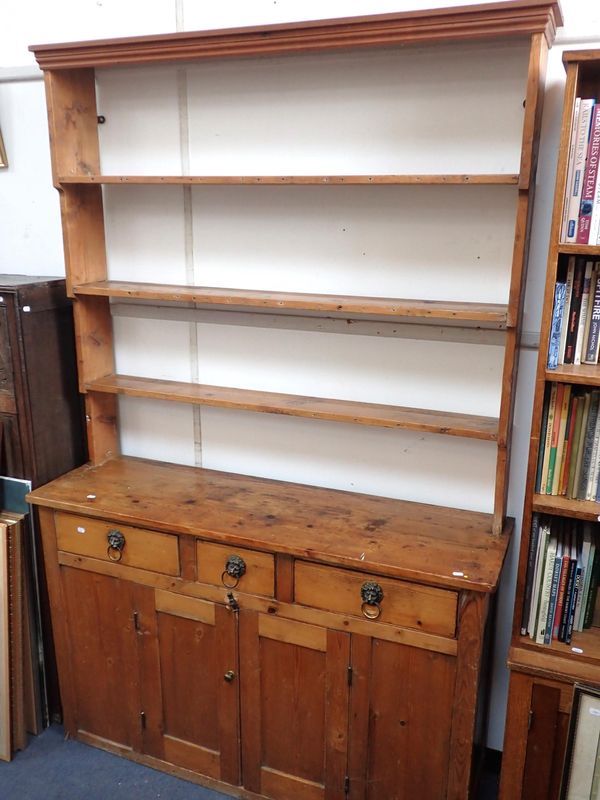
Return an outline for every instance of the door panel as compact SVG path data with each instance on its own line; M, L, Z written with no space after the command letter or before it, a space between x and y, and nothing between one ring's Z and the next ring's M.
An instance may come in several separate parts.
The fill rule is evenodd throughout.
M352 636L353 683L351 692L350 755L349 759L350 797L354 800L379 800L384 797L388 800L441 800L446 794L452 711L455 679L455 659L450 656L391 642L360 636Z
M76 709L75 717L78 730L99 736L111 742L137 750L141 750L141 732L139 682L136 635L134 621L133 590L140 588L118 579L67 567L61 567L62 588L67 616Z
M344 780L347 755L349 634L245 611L240 620L240 657L244 669L242 680L243 777L246 788L269 797L309 800L341 800L344 796Z
M148 734L145 743L146 752L185 768L235 785L240 783L239 701L236 615L224 607L213 603L155 589L151 608L144 611L141 620L144 642L144 706L148 714Z

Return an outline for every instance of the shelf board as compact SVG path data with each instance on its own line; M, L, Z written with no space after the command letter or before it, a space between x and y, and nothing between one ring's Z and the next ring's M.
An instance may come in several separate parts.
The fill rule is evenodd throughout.
M558 244L558 252L562 254L568 254L581 255L596 256L600 257L600 245L569 244Z
M73 291L76 296L101 296L142 300L188 302L209 306L240 307L263 310L296 311L330 313L355 317L368 316L415 319L428 322L461 324L466 327L489 328L503 330L507 327L507 309L506 305L356 296L345 296L205 287L110 281L100 281L74 287Z
M86 391L123 395L207 406L302 417L378 427L414 430L496 442L498 435L498 420L494 418L370 403L295 395L146 378L117 374L98 379L85 386Z
M546 370L545 374L548 381L561 382L589 385L600 384L600 366L596 365L583 364L579 365L560 365L554 370Z
M285 176L281 175L243 176L159 176L89 174L85 175L60 176L57 182L62 185L82 184L182 185L343 185L464 185L516 185L519 181L518 174L406 174L352 175L305 175Z
M593 501L587 501L567 498L563 496L544 495L540 494L534 494L532 503L532 507L534 511L541 513L551 514L559 516L566 516L589 521L598 521L600 517L600 503Z
M580 632L574 632L570 645L555 641L550 645L540 645L531 640L528 636L519 636L516 641L516 647L512 648L509 658L512 667L514 661L517 665L531 667L577 678L585 678L591 664L593 670L597 671L600 664L600 628L591 628Z

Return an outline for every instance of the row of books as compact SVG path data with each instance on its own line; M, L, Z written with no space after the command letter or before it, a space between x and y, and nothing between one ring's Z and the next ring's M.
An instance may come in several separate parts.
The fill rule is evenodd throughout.
M561 495L572 499L600 501L600 390L560 383L547 383L545 391L537 466L535 488L536 493L557 496Z
M599 621L595 612L600 574L600 525L563 518L533 514L521 628L521 635L528 635L539 644L550 645L554 640L570 644L574 631L583 631Z
M598 181L598 172L600 152L600 104L593 99L577 97L574 104L565 196L563 207L561 242L597 245L600 240L600 181Z
M565 279L556 282L554 296L554 302L547 362L548 369L555 369L562 364L597 364L600 351L600 262L577 256L570 256L568 262Z

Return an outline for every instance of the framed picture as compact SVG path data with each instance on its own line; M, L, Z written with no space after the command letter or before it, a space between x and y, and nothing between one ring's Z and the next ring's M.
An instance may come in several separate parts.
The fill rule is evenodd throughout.
M600 690L582 685L575 685L573 702L561 788L560 800L600 800Z
M1 131L0 132L0 168L4 168L8 167L8 162L5 149Z

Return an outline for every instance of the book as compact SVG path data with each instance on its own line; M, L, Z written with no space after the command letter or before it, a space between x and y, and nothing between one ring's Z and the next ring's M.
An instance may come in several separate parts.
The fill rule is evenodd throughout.
M555 404L554 409L550 408L549 413L549 423L552 414L552 422L551 443L548 464L548 471L546 483L545 493L551 496L554 477L559 439L559 434L561 423L562 408L563 408L562 402L566 387L563 383L558 384L555 396Z
M590 590L592 583L592 578L594 567L596 546L595 541L595 536L592 536L590 547L589 554L584 583L584 587L581 608L580 618L579 622L580 626L579 630L583 630L585 627L585 617Z
M544 398L542 408L542 416L540 428L540 442L538 452L538 457L536 471L535 492L540 494L541 488L542 473L545 447L546 432L548 416L548 411L551 387L550 383L546 383L544 390Z
M593 260L587 260L585 267L584 278L577 335L575 349L574 359L573 363L577 365L581 364L582 351L587 325L591 281L594 264Z
M580 207L577 231L577 244L586 244L590 241L591 225L598 173L600 150L600 116L598 104L595 104L592 114L586 162L582 186ZM597 230L592 243L596 244Z
M558 432L557 446L553 479L552 478L551 495L559 495L559 489L561 470L564 466L562 458L565 446L565 441L570 407L571 391L572 388L570 384L565 384L563 389L560 412Z
M558 640L564 642L567 632L570 613L570 604L572 599L574 588L576 564L576 547L574 543L575 533L573 530L569 537L570 541L568 550L569 558L569 562L564 600L559 628Z
M539 607L535 639L536 643L543 644L545 639L553 577L554 576L557 547L557 536L555 532L551 532L549 537L543 565L543 570L541 574Z
M591 402L592 392L586 391L583 397L581 423L577 445L578 450L573 483L569 496L572 500L576 498L581 475L582 463L582 458L585 440L588 419Z
M570 401L563 453L558 494L562 496L566 495L569 476L571 458L573 451L573 445L579 400L578 396L572 392Z
M573 281L568 315L566 319L566 336L563 360L564 364L570 364L574 363L575 349L579 324L585 272L586 268L586 262L584 258L578 257L575 261L573 277Z
M579 444L581 436L581 431L582 421L585 404L585 395L579 395L575 397L576 406L574 415L575 419L573 437L571 445L571 451L569 461L569 468L566 492L566 496L572 498L574 495L573 489L578 462L579 452Z
M548 645L552 642L554 624L554 620L557 604L558 590L563 558L561 535L557 535L557 543L552 567L552 576L546 623L545 626L543 644Z
M566 283L564 309L562 314L558 358L558 365L564 364L568 328L575 271L575 266L576 260L575 256L569 256L566 275Z
M550 526L547 518L543 518L540 522L540 528L534 573L532 584L532 596L529 621L527 627L530 638L535 639L536 624L538 616L540 593L540 582L550 534Z
M590 286L590 296L588 309L589 325L587 338L584 344L584 349L585 357L582 357L582 363L595 364L598 362L598 354L600 346L600 288L599 284L600 270L595 268Z
M597 413L593 436L593 441L590 460L590 465L585 500L595 500L599 473L598 466L599 449L600 441L600 413Z
M561 567L559 579L556 608L555 610L553 626L553 639L558 639L560 626L565 600L570 561L569 537L565 531L562 538Z
M577 132L580 109L581 98L577 97L573 105L573 112L571 122L571 132L569 146L568 166L565 187L565 195L563 203L561 232L560 241L565 243L567 235L568 227L569 198L571 189L573 182L573 173L575 154L575 148L577 137Z
M578 223L582 188L591 122L592 112L595 101L591 99L581 99L575 140L572 179L569 191L568 206L568 217L566 243L573 243L577 241Z
M592 453L597 419L600 401L600 390L594 389L591 393L591 399L589 409L589 413L586 421L585 436L582 449L580 454L581 468L577 493L577 499L584 500L586 499L588 480L590 474Z
M591 523L584 523L582 535L581 554L581 585L576 604L574 622L574 630L579 631L583 631L583 612L585 608L585 600L587 588L589 587L589 563L592 540Z
M555 288L554 302L549 343L548 357L547 364L548 369L556 369L558 365L560 342L562 323L565 309L566 291L566 282L557 282ZM600 301L599 303L599 315L600 313Z
M540 530L540 517L538 513L534 513L532 516L531 528L528 552L528 558L521 624L521 635L525 636L528 631L528 624L531 605L535 567Z
M554 419L556 411L556 403L558 387L557 383L550 384L550 390L548 404L548 411L546 419L546 429L544 435L545 442L544 447L544 454L542 468L540 494L546 494L546 488L547 484L549 463L551 450Z
M584 628L587 629L592 625L598 589L598 585L600 577L600 552L597 545L595 550L589 589L586 601L586 605L584 617Z
M575 576L572 593L569 606L569 615L567 625L567 629L565 637L565 643L570 644L571 642L574 624L575 611L581 586L581 577L582 573L581 558L581 545L578 540L576 543L575 564Z

